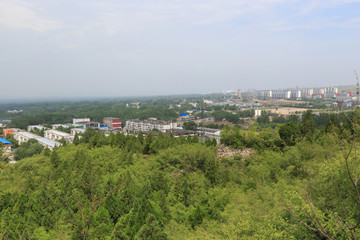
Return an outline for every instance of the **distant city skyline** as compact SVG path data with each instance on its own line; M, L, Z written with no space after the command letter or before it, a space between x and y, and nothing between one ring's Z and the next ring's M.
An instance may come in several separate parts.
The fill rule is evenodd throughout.
M1 89L0 100L33 99L56 99L146 96L220 92L225 89L272 89L296 87L316 87L355 84L354 69L360 71L360 19L358 15L360 8L360 0L225 0L191 0L178 1L168 0L150 1L140 0L132 1L98 0L80 1L58 0L0 0L0 79Z

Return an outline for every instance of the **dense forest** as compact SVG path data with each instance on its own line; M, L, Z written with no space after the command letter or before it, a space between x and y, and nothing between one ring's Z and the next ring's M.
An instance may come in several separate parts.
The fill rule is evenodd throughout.
M358 146L360 134L360 110L356 109L354 113L334 115L329 115L325 124L315 124L316 117L309 110L299 119L279 123L274 127L255 124L247 130L237 127L224 127L220 146L213 141L199 142L198 137L180 138L158 133L134 136L117 133L106 137L100 133L89 129L81 136L76 135L73 143L56 149L52 152L47 149L38 150L30 157L25 156L14 165L1 163L0 186L0 238L6 239L221 239L356 239L358 235L360 197L358 183ZM249 154L230 154L226 156L219 154L224 145L232 151ZM35 143L29 143L29 148L34 148Z
M199 97L191 96L190 100L187 96L173 96L169 97L147 98L121 100L95 101L56 102L44 103L10 104L0 104L0 119L12 119L12 124L8 127L16 127L26 129L28 125L64 123L71 123L73 118L79 118L84 117L91 118L92 121L97 121L102 122L103 117L118 117L123 119L123 123L129 119L145 119L154 117L163 120L174 120L188 110L192 110L197 108L188 103L189 100L196 102L201 102L203 97ZM24 111L17 113L10 113L6 111L14 109ZM213 107L208 107L207 110L211 111ZM179 103L180 107L177 106Z

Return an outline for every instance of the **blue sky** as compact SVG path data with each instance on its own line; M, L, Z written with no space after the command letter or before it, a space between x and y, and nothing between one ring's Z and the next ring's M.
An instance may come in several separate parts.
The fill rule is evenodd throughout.
M291 87L314 87L355 83L354 69L360 70L360 0L321 0L317 1L297 0L156 0L136 0L130 1L116 0L73 0L0 0L0 83L9 83L16 88L15 92L2 92L0 99L22 98L122 96L218 92L225 89L271 89Z

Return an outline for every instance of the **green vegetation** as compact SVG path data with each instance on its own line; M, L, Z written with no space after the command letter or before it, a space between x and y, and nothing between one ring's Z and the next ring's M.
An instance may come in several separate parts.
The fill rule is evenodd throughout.
M30 132L40 136L43 137L44 137L45 128L42 128L40 131L38 128L34 128L34 129L30 131Z
M72 128L70 127L67 128L60 126L56 128L56 130L61 131L66 133L70 133Z
M251 117L254 117L255 111L253 110L249 110L232 112L221 110L217 110L212 113L213 117L214 115L215 121L221 121L225 119L227 121L236 124L244 122L239 118Z
M24 158L33 156L37 154L39 154L43 151L43 147L41 144L40 145L36 139L30 139L30 140L21 144L19 148L18 147L14 154L15 160L20 160Z
M178 138L158 132L135 136L116 133L106 137L101 133L88 128L84 134L75 136L74 143L51 151L38 148L35 141L24 142L15 153L21 160L13 165L0 165L0 237L6 239L229 239L351 239L358 234L359 205L358 172L358 143L360 139L360 109L353 113L326 116L326 121L319 116L314 116L311 111L306 112L301 119L278 119L274 127L265 127L267 120L255 123L247 130L236 127L223 126L221 143L236 149L247 149L250 154L218 157L220 150L213 139L200 143L198 137Z
M183 123L183 129L188 130L196 131L197 127L197 124L193 121L187 121Z

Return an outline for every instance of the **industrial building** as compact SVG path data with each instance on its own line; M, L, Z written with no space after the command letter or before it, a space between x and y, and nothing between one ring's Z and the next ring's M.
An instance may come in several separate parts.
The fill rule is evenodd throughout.
M122 122L121 118L108 117L104 117L106 118L103 118L103 124L109 128L110 129L120 129L122 126Z

